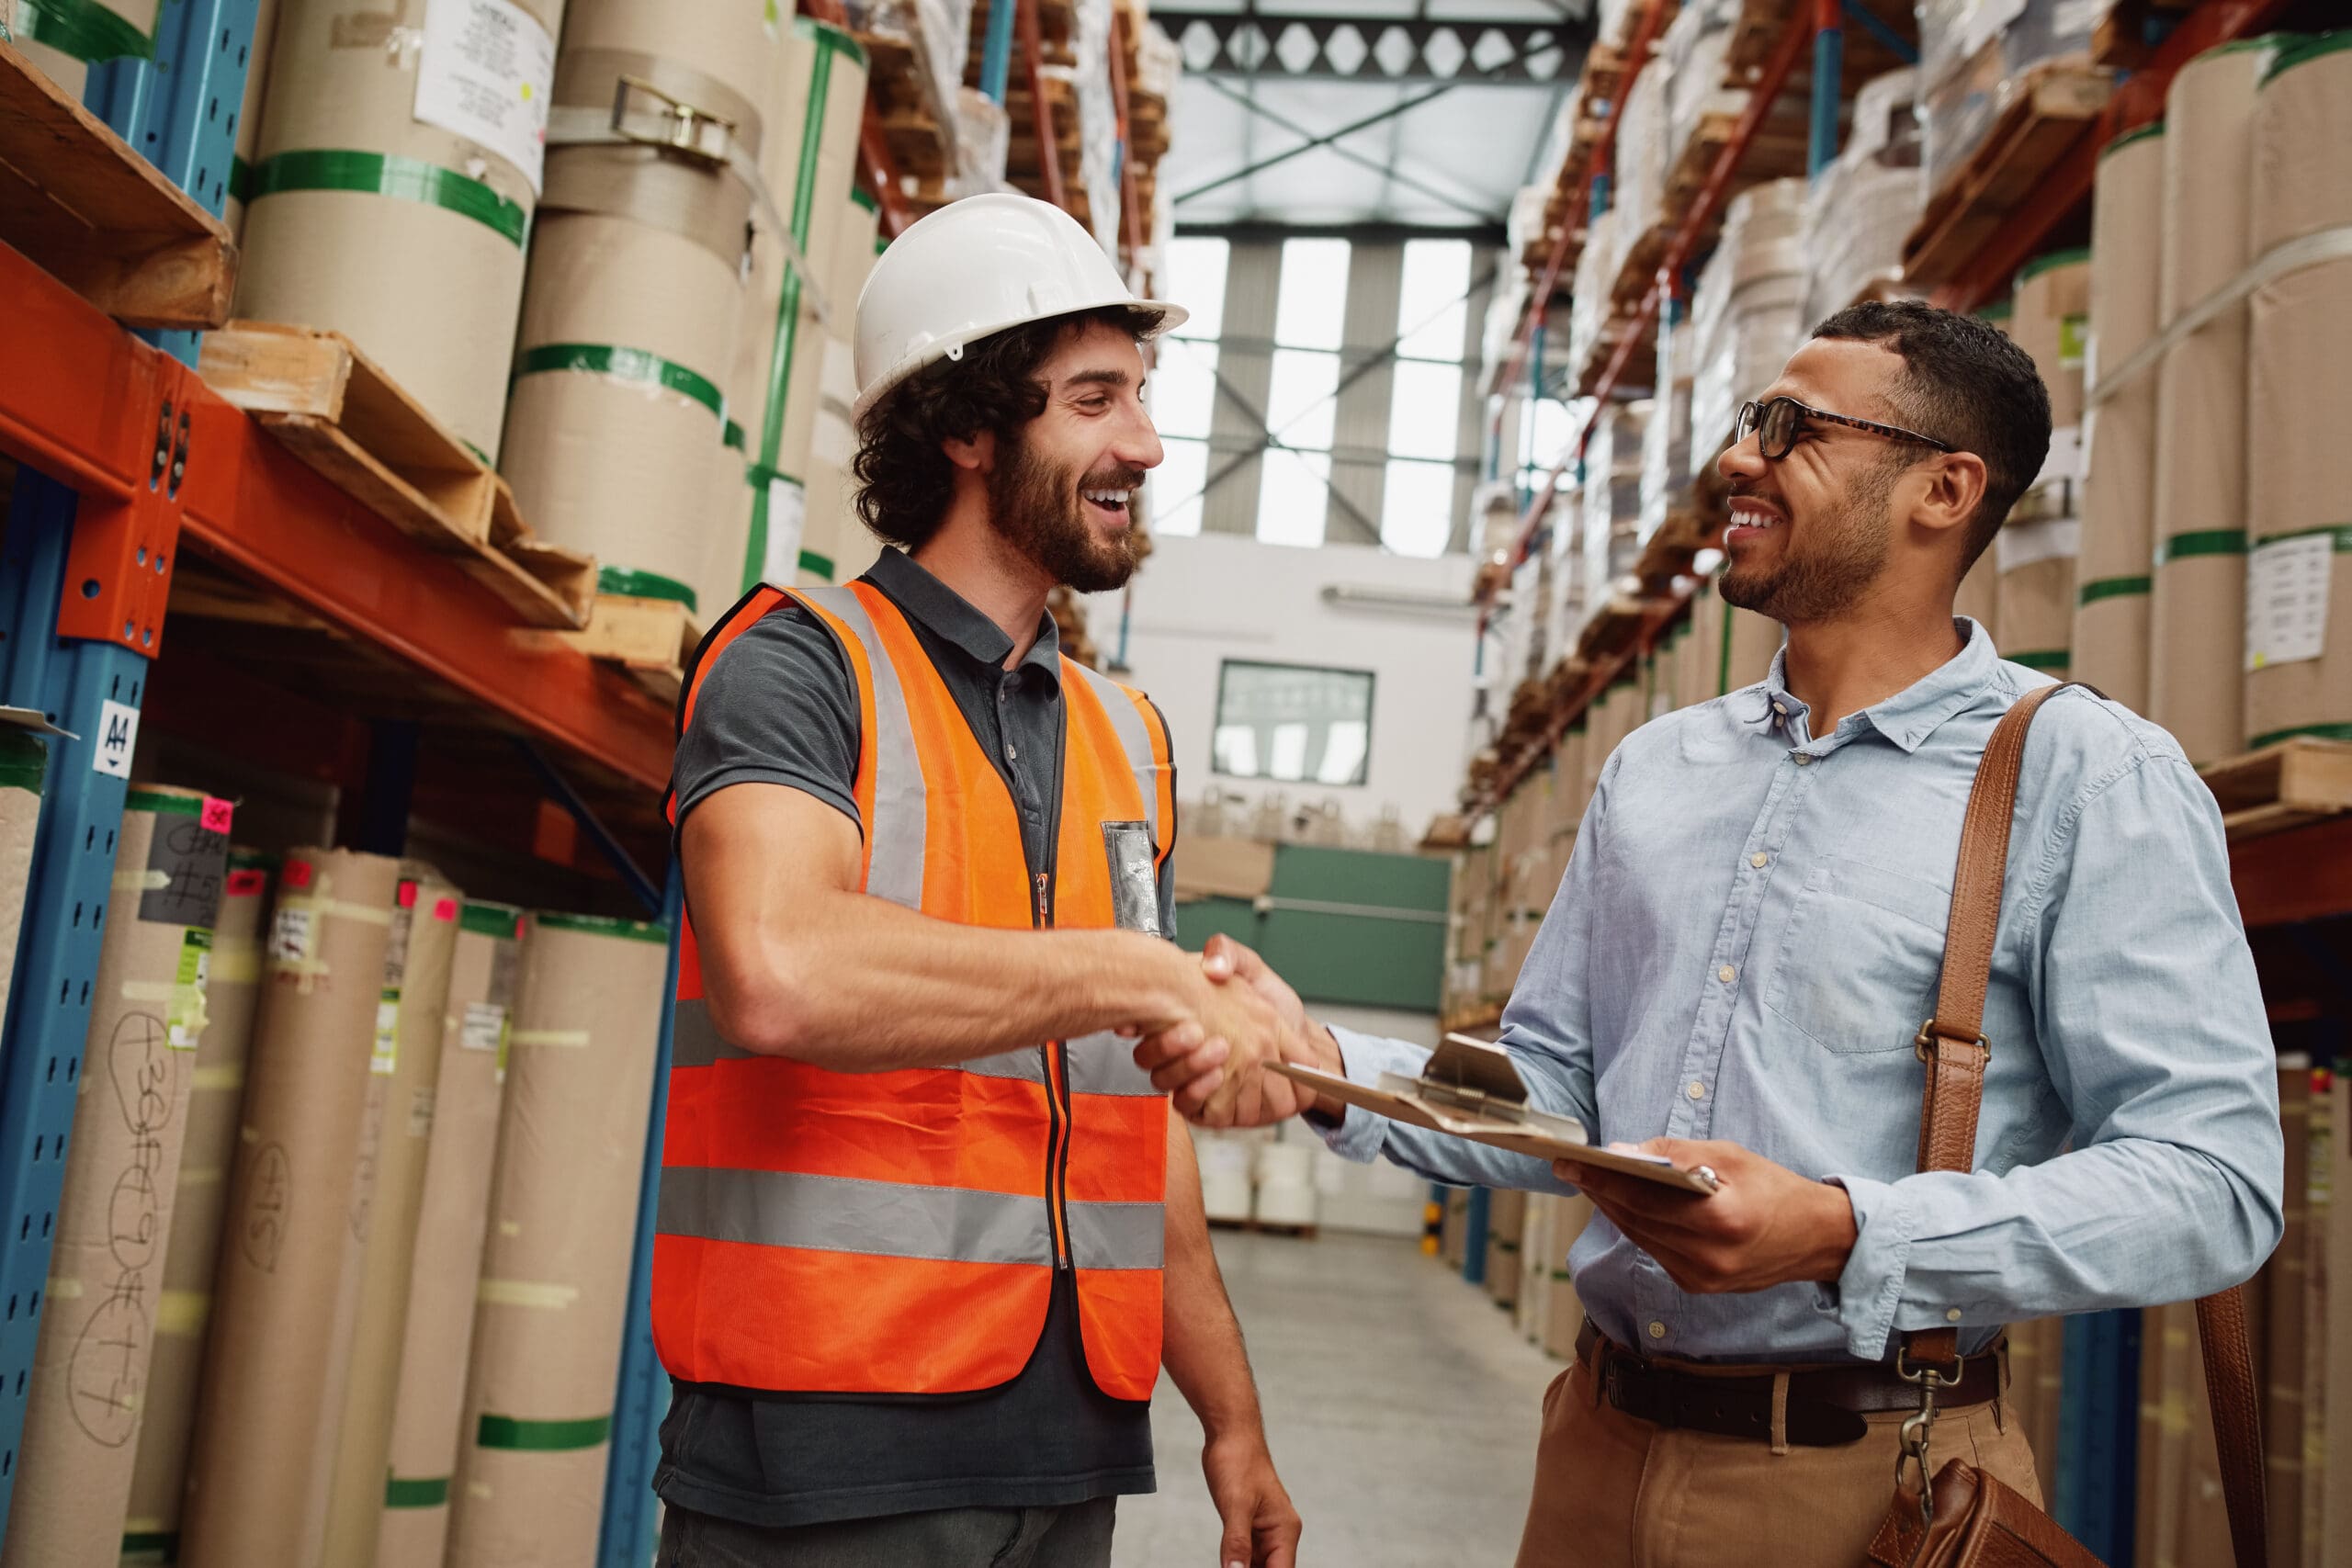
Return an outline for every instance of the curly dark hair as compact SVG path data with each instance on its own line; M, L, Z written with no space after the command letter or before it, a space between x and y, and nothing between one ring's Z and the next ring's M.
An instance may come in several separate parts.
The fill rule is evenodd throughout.
M967 344L960 359L938 359L908 378L868 410L858 426L859 446L853 463L858 514L872 532L888 543L911 551L925 543L942 525L953 491L955 468L942 444L991 431L1008 437L1043 413L1048 390L1036 378L1037 369L1069 333L1090 323L1109 324L1140 342L1159 330L1164 313L1135 306L1112 306L1017 325Z

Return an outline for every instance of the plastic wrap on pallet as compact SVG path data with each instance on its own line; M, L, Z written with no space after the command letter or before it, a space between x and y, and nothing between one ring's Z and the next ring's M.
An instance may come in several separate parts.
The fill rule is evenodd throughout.
M1006 175L1011 132L1010 117L1004 107L971 86L957 87L958 109L955 123L956 168L945 183L944 194L949 200L1009 188Z
M1137 37L1135 90L1172 102L1182 74L1183 57L1182 49L1157 22L1148 22Z
M844 9L853 30L905 42L922 64L921 77L938 123L944 126L954 122L958 103L956 89L965 81L973 0L848 0Z
M1920 0L1917 8L1920 36L1920 110L1923 128L1923 159L1929 192L1938 191L1977 149L2032 68L2053 61L2087 58L2094 30L2111 7L2112 0Z
M1589 609L1605 603L1618 580L1630 572L1637 554L1644 437L1655 404L1646 399L1605 408L1594 423L1585 453L1584 513L1582 529L1583 573Z
M1688 326L1662 324L1657 339L1658 389L1652 415L1644 429L1637 538L1644 545L1662 527L1670 513L1686 503L1691 478L1691 340Z
M1770 383L1803 341L1804 296L1809 278L1800 229L1806 182L1786 178L1758 186L1729 204L1722 242L1702 272L1694 293L1689 336L1692 342L1691 462L1694 472L1711 461L1727 441L1736 406Z
M1110 74L1112 24L1111 0L1076 0L1073 35L1075 98L1080 130L1080 182L1087 196L1089 226L1106 250L1116 255L1121 233L1121 189L1117 123Z
M1513 197L1506 220L1506 239L1510 253L1525 260L1539 254L1547 256L1551 241L1547 227L1547 218L1554 187L1547 183L1521 186ZM1530 265L1541 265L1530 260Z
M1625 101L1616 137L1612 204L1617 212L1613 233L1622 256L1660 221L1672 152L1668 144L1668 72L1645 69L1625 91ZM1612 279L1618 268L1612 265L1603 286Z
M1668 88L1668 158L1677 159L1705 118L1712 114L1737 115L1746 106L1747 93L1725 85L1729 51L1741 8L1736 0L1703 0L1685 7L1666 30L1660 50Z
M1553 663L1573 652L1587 613L1581 536L1584 511L1580 491L1568 486L1555 500L1551 514L1552 529L1545 549L1551 567L1540 611L1544 627L1543 642Z
M1614 253L1620 209L1613 209L1598 215L1589 224L1584 249L1578 260L1572 287L1568 339L1569 363L1573 376L1588 364L1600 343L1609 321L1611 288L1616 270Z
M1808 324L1818 321L1871 289L1899 283L1905 241L1921 214L1928 195L1920 169L1921 143L1915 105L1918 73L1902 68L1874 78L1857 94L1850 142L1813 184L1804 205L1804 251L1814 263L1804 312Z

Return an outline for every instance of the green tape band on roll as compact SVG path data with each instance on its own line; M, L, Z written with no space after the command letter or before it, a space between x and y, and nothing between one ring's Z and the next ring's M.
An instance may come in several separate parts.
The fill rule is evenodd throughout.
M413 1479L388 1475L384 1505L388 1508L427 1508L444 1506L449 1500L451 1483L450 1477Z
M476 1438L479 1448L540 1452L573 1451L600 1446L609 1438L611 1424L610 1415L570 1420L528 1420L486 1414L480 1417Z
M2091 254L2087 247L2058 251L2041 255L2026 264L2016 276L2016 286L2020 287L2027 281L2060 266L2088 264Z
M2322 723L2276 730L2254 737L2248 742L2248 750L2257 750L2289 739L2301 738L2352 741L2352 723Z
M1988 321L2004 322L2012 319L2014 312L2014 300L2004 299L1986 304L1975 312L1978 318Z
M698 608L698 596L691 587L675 580L651 572L606 566L599 569L597 593L662 600L683 604L691 610Z
M669 929L658 924L609 917L564 913L534 912L530 918L535 924L553 929L626 938L667 946L670 941Z
M851 193L851 198L854 203L868 213L878 215L880 211L880 205L877 197L862 187L854 186Z
M176 1531L126 1532L121 1539L121 1551L124 1556L153 1556L168 1562L176 1561L179 1535Z
M685 396L725 420L724 393L713 380L684 366L643 350L620 345L561 343L542 344L524 352L515 362L514 378L547 372L569 371L599 374L631 382L659 386Z
M2112 139L2101 151L2099 155L2102 159L2124 148L2141 141L2164 135L2166 130L2165 121L2159 119Z
M228 195L241 202L249 201L253 176L253 165L241 156L232 154L230 175L227 186Z
M279 857L272 852L241 847L232 847L227 863L232 869L258 869L274 871L279 864Z
M2153 588L2153 579L2149 576L2124 576L2092 581L2082 584L2077 594L2078 605L2085 606L2108 599L2151 594Z
M459 442L485 468L492 468L496 467L495 460L483 449L460 435Z
M746 434L742 425L731 418L725 422L722 432L722 445L732 450L742 452L746 446Z
M2060 649L2006 653L2001 656L2007 660L2042 672L2054 672L2067 670L2071 664L2071 649Z
M2265 87L2288 69L2352 47L2352 29L2317 33L2296 39L2291 35L2281 35L2276 51L2265 69L2257 86Z
M37 795L41 794L48 756L47 747L31 735L20 730L0 728L0 787L17 788Z
M152 60L154 56L153 37L94 0L20 0L16 11L23 37L85 62L96 63L124 58Z
M459 923L461 931L501 939L512 940L517 935L517 924L524 912L517 907L488 902L468 902L461 908Z
M126 810L142 810L168 814L201 817L206 798L199 795L184 795L134 788L126 794Z
M2326 536L2332 536L2331 553L2352 553L2352 525L2327 525L2319 526L2261 536L2253 541L2255 547L2258 547L2290 540Z
M486 225L520 249L528 228L528 215L522 207L479 180L424 161L350 150L308 150L281 153L256 165L251 173L249 202L275 194L321 190L378 194L442 208Z
M863 44L854 33L839 25L801 14L796 14L792 21L796 32L817 42L821 49L830 41L831 47L854 58L861 68L869 68L868 56Z
M2159 567L2175 560L2194 557L2244 555L2247 549L2247 533L2242 529L2220 529L2186 533L2157 542L2154 563Z
M797 563L801 570L807 570L820 576L828 583L835 582L835 563L831 558L805 549L798 553Z

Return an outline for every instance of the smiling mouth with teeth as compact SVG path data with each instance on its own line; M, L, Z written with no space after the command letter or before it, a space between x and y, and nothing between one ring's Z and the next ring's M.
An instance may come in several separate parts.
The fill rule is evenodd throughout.
M1780 526L1785 520L1782 513L1770 506L1750 500L1734 498L1728 506L1730 526L1764 530Z
M1084 499L1100 509L1123 516L1127 513L1134 491L1126 490L1089 490L1081 492Z

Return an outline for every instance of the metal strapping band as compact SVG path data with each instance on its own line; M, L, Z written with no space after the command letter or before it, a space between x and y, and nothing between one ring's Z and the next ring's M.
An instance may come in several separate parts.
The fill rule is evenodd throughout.
M874 820L865 825L871 851L865 891L918 911L922 908L926 844L926 787L904 694L889 654L864 605L851 587L803 589L808 598L847 625L867 653L876 731L875 738Z
M1162 1092L1151 1084L1149 1076L1134 1064L1134 1043L1107 1031L1068 1041L1069 1085L1071 1093L1121 1096L1151 1096Z
M673 1166L663 1168L657 1207L657 1228L664 1235L874 1256L990 1264L1049 1265L1054 1253L1045 1197L772 1171Z
M1072 663L1087 682L1109 716L1113 728L1125 751L1141 796L1145 818L1151 832L1155 852L1165 843L1159 818L1158 762L1145 719L1125 689L1099 671Z
M2085 389L2085 408L2096 408L2147 373L2170 349L2211 323L2262 287L2288 274L2328 262L2352 257L2352 224L2297 237L2272 248L2201 301L2188 310L2113 369L2097 375L2094 384Z
M1163 1205L1156 1202L1071 1202L1068 1204L1071 1260L1075 1268L1110 1269L1158 1269L1164 1265L1165 1224Z

